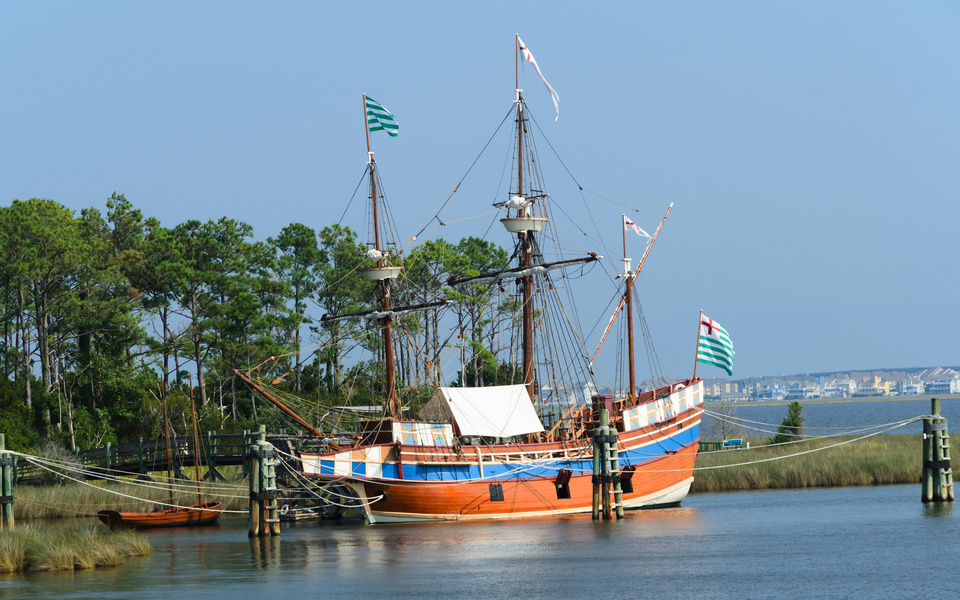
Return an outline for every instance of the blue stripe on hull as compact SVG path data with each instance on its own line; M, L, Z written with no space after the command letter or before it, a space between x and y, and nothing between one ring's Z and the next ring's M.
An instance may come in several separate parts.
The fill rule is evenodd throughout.
M592 457L584 459L561 459L545 464L510 463L505 465L484 463L482 478L486 479L495 477L514 478L556 477L558 469L569 469L575 473L592 472L593 465ZM619 462L621 469L627 466L641 463L663 457L695 442L699 439L699 424L682 429L669 437L640 448L619 453ZM445 481L456 481L481 479L480 467L476 464L464 465L449 465L433 463L405 463L402 467L404 480ZM381 479L401 479L399 465L393 463L383 463L381 469ZM334 475L334 460L320 460L320 475ZM363 477L367 474L366 464L356 462L351 464L353 476Z

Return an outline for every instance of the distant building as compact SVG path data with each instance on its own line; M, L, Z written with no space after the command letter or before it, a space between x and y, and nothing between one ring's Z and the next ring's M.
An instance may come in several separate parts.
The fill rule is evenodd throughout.
M829 379L822 390L822 396L829 398L840 398L853 396L857 389L857 383L852 379L847 377L836 379Z
M924 383L925 393L933 395L936 394L953 394L960 393L960 373L953 369L937 367L939 368L927 369L921 372L918 376Z
M704 394L708 396L714 396L719 397L725 394L739 393L740 389L739 383L717 378L709 378L704 380Z
M899 382L897 387L899 394L904 396L911 395L919 395L925 393L925 385L923 381L918 378L910 377Z
M879 376L873 376L867 378L859 383L856 392L852 395L855 397L878 397L890 395L890 383L882 380Z
M821 396L819 385L805 382L797 382L792 384L787 388L785 399L790 400L798 400L818 398Z
M786 382L781 378L774 378L770 381L765 381L760 384L757 390L757 397L761 399L770 400L782 400L786 398L787 388Z
M941 380L936 380L925 383L925 393L933 395L944 394L955 394L960 393L960 380L956 379L945 379Z
M751 400L750 395L743 392L734 392L732 393L725 393L720 395L720 402L745 402Z

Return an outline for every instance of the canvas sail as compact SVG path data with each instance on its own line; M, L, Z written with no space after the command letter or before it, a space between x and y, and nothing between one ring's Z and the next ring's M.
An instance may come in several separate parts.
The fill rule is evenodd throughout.
M441 387L420 413L421 418L432 420L455 420L463 436L507 437L545 431L538 417L524 385L508 385L504 386L470 387L466 388Z

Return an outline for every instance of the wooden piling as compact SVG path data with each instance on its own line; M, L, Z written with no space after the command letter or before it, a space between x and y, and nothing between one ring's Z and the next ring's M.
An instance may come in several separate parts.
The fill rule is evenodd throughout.
M594 407L598 415L598 420L593 433L593 500L592 511L593 519L597 521L602 510L605 519L609 518L608 512L609 506L609 492L606 481L609 474L608 469L609 465L606 459L606 437L607 433L606 427L609 422L609 411L606 407L599 409L601 396L594 396Z
M938 398L931 398L931 417L923 419L923 455L922 502L945 502L954 501L955 497L950 459L950 449L948 428L946 419L940 416L940 402Z
M612 484L612 477L610 468L609 453L609 426L601 426L602 450L602 485L601 489L603 516L604 520L608 520L612 519L612 508L611 504Z
M250 494L248 524L249 524L248 537L258 537L260 534L260 504L259 502L261 490L260 483L260 470L259 447L256 443L250 442L246 453L249 458L250 469L248 478Z
M600 484L602 476L601 462L602 450L602 445L599 438L599 428L595 428L593 435L593 467L592 486L593 490L592 505L592 516L593 520L598 520L600 513Z
M921 499L923 503L931 502L933 498L933 470L931 466L933 458L933 443L931 434L932 418L924 418L923 423L922 446L922 466Z
M276 502L277 491L275 473L275 454L273 445L262 439L258 444L260 448L260 453L262 463L260 471L262 484L261 491L261 515L263 519L262 535L279 535L279 511Z
M15 528L13 505L14 460L11 454L5 451L5 434L0 434L0 528L10 530Z
M610 470L612 478L612 482L614 499L613 503L617 519L622 519L624 515L622 499L622 490L620 477L619 458L619 452L617 440L617 430L613 427L608 427L608 460L610 464Z
M250 492L249 537L276 535L280 535L279 512L276 499L275 455L273 445L266 441L265 426L261 425L258 434L258 439L249 445L248 450L251 471L249 477Z

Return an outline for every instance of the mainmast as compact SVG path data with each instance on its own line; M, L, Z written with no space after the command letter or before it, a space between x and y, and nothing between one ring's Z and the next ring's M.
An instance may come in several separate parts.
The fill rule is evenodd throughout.
M376 259L376 268L365 270L364 275L369 279L377 281L380 294L380 308L385 314L390 312L390 279L396 278L399 271L398 267L391 267L387 258L387 254L381 246L379 223L376 166L370 144L367 98L364 93L363 99L370 185L370 195L372 210L373 240L373 250L367 256ZM384 377L385 401L392 417L396 419L399 415L395 377L394 353L392 341L392 317L388 314L380 321L380 332L384 349Z
M541 230L547 221L545 217L535 217L533 205L540 192L535 194L530 181L525 182L529 189L525 190L524 165L524 137L526 121L524 111L524 102L519 84L519 71L521 40L516 35L516 64L517 146L517 186L510 199L505 203L508 209L506 218L500 220L508 232L516 234L519 246L518 251L520 278L522 313L521 348L523 382L532 401L535 401L535 382L536 378L533 343L534 337L533 317L534 313L533 300L533 273L530 268L534 265L534 254L536 250L535 234Z
M533 292L533 275L527 275L522 278L522 345L523 367L523 380L532 401L534 398L534 383L535 373L533 349ZM518 87L517 92L518 116L518 182L517 195L523 197L523 137L524 121L522 91ZM527 268L532 265L534 241L534 233L531 229L517 233L520 244L520 265ZM517 211L517 217L523 217L529 207L519 207Z
M533 343L533 276L529 274L521 277L522 313L522 367L523 381L530 398L534 402L534 385L535 373ZM532 201L524 202L529 197L524 194L523 159L523 137L525 126L524 103L519 85L519 53L520 43L519 36L516 36L516 101L517 107L517 189L514 197L517 201L515 218L532 217ZM533 265L534 231L530 229L519 229L517 233L519 245L519 262L521 269L526 269Z

